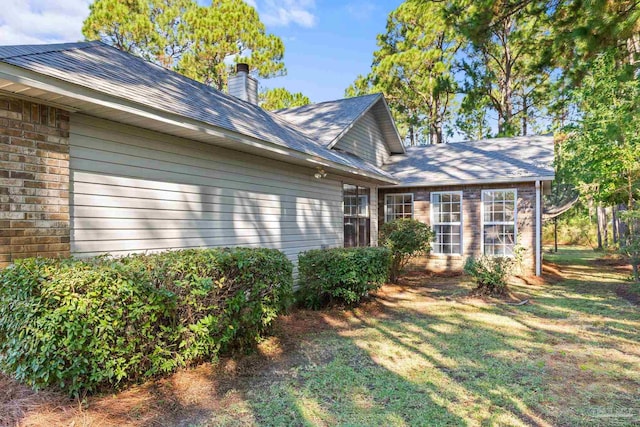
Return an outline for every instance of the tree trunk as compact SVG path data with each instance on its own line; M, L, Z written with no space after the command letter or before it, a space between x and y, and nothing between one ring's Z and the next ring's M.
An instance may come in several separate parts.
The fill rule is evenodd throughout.
M511 125L513 111L512 96L512 64L512 53L508 41L509 40L510 28L512 24L512 19L503 19L503 30L502 38L504 59L503 68L504 71L502 85L502 98L501 96L503 114L502 127L498 132L503 133L507 127Z
M522 104L522 133L521 131L522 136L526 136L528 131L527 127L528 123L528 108L526 95L524 95L525 90L523 87Z
M557 217L558 216L554 217L554 252L557 253L558 251L558 244L557 225Z
M603 242L604 248L605 248L609 247L608 232L608 224L607 207L602 207L602 213L603 221L602 225L603 229Z
M617 244L619 240L618 231L618 227L617 220L618 222L617 212L617 208L614 204L611 209L612 209L612 228L613 244Z
M433 121L430 125L430 140L431 144L440 144L443 142L442 129L439 123Z
M603 245L602 226L602 209L600 205L598 204L596 208L597 230L597 237L598 249L603 249Z

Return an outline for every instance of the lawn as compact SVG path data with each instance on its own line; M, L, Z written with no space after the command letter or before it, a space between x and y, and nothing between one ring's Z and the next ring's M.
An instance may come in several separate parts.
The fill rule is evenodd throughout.
M397 286L387 285L371 300L356 310L297 311L279 320L273 336L263 342L255 354L223 359L219 362L180 372L169 378L131 388L116 394L71 401L53 392L35 393L0 376L0 423L27 425L180 425L188 426L248 425L421 425L430 426L471 425L559 425L628 426L640 424L640 311L634 300L635 290L624 279L629 276L629 269L587 248L562 248L558 254L544 254L549 263L543 279L514 280L510 301L474 298L467 295L472 286L465 277L445 277L411 274ZM524 298L529 304L513 305Z

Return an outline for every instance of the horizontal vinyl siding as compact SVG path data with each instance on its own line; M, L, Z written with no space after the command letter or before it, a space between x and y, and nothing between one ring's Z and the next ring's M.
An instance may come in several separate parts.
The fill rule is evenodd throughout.
M356 155L365 160L375 165L380 166L388 160L390 152L384 141L382 134L375 118L373 112L369 111L345 134L334 147Z
M242 246L279 248L295 261L299 252L324 245L332 247L343 245L341 183L327 179L319 180L313 178L314 168L307 169L258 157L76 114L72 114L70 139L72 252L80 257L108 252L117 255L142 251L155 251L180 248Z

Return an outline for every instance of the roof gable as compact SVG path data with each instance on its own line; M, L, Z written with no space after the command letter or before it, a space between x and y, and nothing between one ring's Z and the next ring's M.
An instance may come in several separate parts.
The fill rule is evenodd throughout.
M373 111L377 121L385 137L386 142L391 152L398 153L403 153L404 149L384 97L380 93L324 102L293 108L275 111L276 113L299 128L303 132L312 139L329 148L334 147L342 137L348 133L354 125L360 121L368 111Z

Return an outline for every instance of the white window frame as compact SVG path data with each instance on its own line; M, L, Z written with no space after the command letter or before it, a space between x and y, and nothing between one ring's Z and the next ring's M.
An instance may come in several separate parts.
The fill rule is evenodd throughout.
M456 191L448 191L430 192L430 217L431 227L435 234L435 225L460 225L460 252L454 253L441 253L435 252L435 241L433 242L432 247L432 252L434 255L445 256L459 256L463 254L464 233L463 202L463 191L458 190ZM442 195L444 194L456 194L460 196L460 219L459 223L455 222L442 223L440 222L436 223L435 219L434 204L434 195Z
M384 215L385 219L385 223L393 220L398 218L389 218L388 213L388 205L389 207L388 198L392 197L403 196L401 197L410 196L411 198L411 219L413 219L415 215L414 193L389 193L385 194ZM398 205L397 203L393 203L392 206Z
M485 222L485 194L489 192L514 192L514 217L513 221L514 231L514 248L518 243L518 223L517 219L518 215L518 193L517 188L499 188L497 189L483 189L481 193L481 234L480 238L481 248L481 255L485 256L485 235L484 237L485 229L485 225L511 225L511 221L493 221ZM513 257L514 253L510 255L488 255L491 256L496 256Z
M343 213L344 211L344 199L348 198L353 199L357 198L355 206L358 211L361 205L361 200L364 200L365 208L365 212L363 215L356 211L356 215L343 215L353 217L355 216L360 217L370 217L369 202L369 195L359 194L356 196L351 196L353 195L345 196L343 194ZM360 187L363 188L365 187Z

